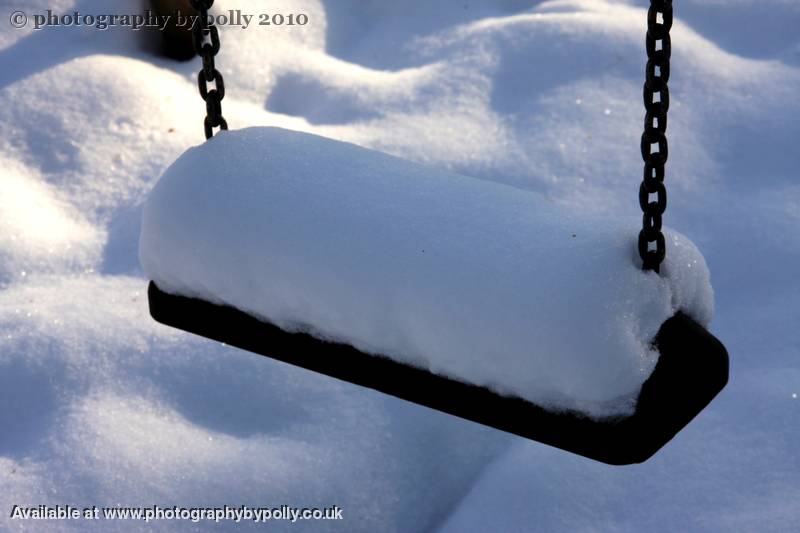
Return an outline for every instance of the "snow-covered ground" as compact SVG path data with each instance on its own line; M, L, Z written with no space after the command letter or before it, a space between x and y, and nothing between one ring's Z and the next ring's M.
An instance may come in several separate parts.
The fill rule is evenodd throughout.
M730 349L731 383L707 410L646 465L613 468L162 327L149 319L137 250L142 203L163 170L188 148L202 141L203 106L196 92L197 61L179 64L153 56L143 42L153 36L127 29L62 28L15 30L7 22L13 10L129 14L141 6L120 0L1 1L0 67L0 529L41 531L43 524L9 519L12 505L340 505L344 522L269 524L279 530L404 531L676 531L792 531L800 527L800 188L794 142L800 135L800 4L789 0L676 0L671 87L668 224L697 242L709 265L717 303L712 330ZM226 80L225 116L233 128L268 125L313 132L441 168L537 192L567 212L600 214L638 213L645 2L474 0L456 2L323 0L249 1L219 0L215 9L309 14L309 25L295 28L224 27L218 64ZM85 522L47 523L51 530L145 530L153 524ZM158 523L161 529L206 529L210 524Z

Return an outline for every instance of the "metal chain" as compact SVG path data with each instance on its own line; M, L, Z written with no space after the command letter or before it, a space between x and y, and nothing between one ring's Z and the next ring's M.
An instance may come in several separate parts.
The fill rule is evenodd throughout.
M644 162L644 175L639 191L639 201L643 214L643 227L638 236L638 250L643 263L643 269L659 272L666 250L665 238L662 232L662 217L667 205L667 196L664 184L665 166L668 156L668 146L666 134L669 99L668 83L670 71L671 42L669 33L673 20L672 0L651 0L648 16L648 28L646 38L646 49L648 57L643 95L646 112L644 130L641 139L641 151ZM199 22L194 28L194 48L203 61L203 67L198 74L198 85L201 96L206 103L207 115L204 121L206 139L213 137L213 128L229 129L227 123L222 115L221 102L225 94L223 77L215 67L214 56L219 52L220 46L217 26L208 24L208 11L215 0L191 0L191 4L200 14ZM211 81L215 83L215 88L209 90L208 85ZM649 250L651 243L655 243L655 250ZM656 200L649 200L652 194L656 194ZM211 42L203 42L208 34ZM657 151L652 151L653 144L657 146Z
M666 209L667 199L666 189L664 184L665 166L668 156L668 145L666 135L669 100L668 82L670 74L671 41L669 32L673 21L672 0L651 0L648 16L648 29L646 39L647 62L646 69L646 79L643 90L644 103L646 111L644 130L641 140L641 151L644 162L644 177L639 190L639 201L643 214L643 227L638 238L638 248L644 270L652 270L658 273L666 251L665 239L662 231L662 216ZM651 243L655 243L655 250L650 249ZM650 199L653 194L657 195L654 201ZM652 151L654 145L657 145L657 151Z
M198 74L198 85L200 94L206 104L207 115L204 120L204 127L206 139L210 139L214 134L213 129L218 127L224 130L228 129L227 123L222 115L221 102L225 94L225 89L222 75L215 67L214 57L219 52L220 44L217 26L208 24L208 11L213 4L214 0L191 0L191 5L199 14L199 19L193 30L193 39L195 51L202 59L203 68ZM216 88L209 89L208 84L213 82ZM205 42L206 35L210 38L210 42Z

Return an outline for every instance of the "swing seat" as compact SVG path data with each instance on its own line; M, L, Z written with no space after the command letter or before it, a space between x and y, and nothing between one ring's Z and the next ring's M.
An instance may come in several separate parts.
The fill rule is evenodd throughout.
M636 251L636 220L567 215L538 194L433 169L345 143L275 128L251 128L219 135L184 154L165 172L145 205L140 246L140 260L151 281L148 292L151 316L161 323L611 464L639 463L649 458L706 406L728 381L728 358L724 346L705 329L712 315L713 297L705 261L688 238L667 231L670 251L659 275L641 270Z

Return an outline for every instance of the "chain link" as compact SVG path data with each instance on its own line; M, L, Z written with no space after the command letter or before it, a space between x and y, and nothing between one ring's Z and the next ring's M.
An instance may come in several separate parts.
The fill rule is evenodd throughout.
M215 57L220 49L219 33L216 26L208 24L208 11L213 4L214 0L191 0L191 5L199 14L199 20L193 29L193 40L195 51L202 59L203 67L198 74L198 85L200 94L206 104L206 116L204 120L204 127L206 139L210 139L214 134L214 128L218 127L224 130L228 129L227 123L222 115L221 102L225 94L224 80L221 74L215 67ZM209 89L209 84L214 82L214 88ZM206 42L207 36L210 42Z
M667 206L667 195L664 183L665 167L668 157L668 144L666 136L669 96L668 83L670 72L671 40L669 32L673 21L672 0L651 0L647 18L648 26L646 40L647 62L645 83L643 89L643 95L646 112L644 130L641 139L641 153L645 163L643 180L639 189L639 201L643 214L643 226L638 238L638 250L643 263L643 269L658 272L666 251L665 239L662 231L662 216ZM655 249L650 249L651 244L655 244ZM653 146L657 146L657 151L653 151ZM652 194L657 196L651 201Z

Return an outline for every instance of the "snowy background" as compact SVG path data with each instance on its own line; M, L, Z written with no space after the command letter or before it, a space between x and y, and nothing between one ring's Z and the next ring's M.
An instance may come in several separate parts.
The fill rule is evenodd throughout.
M137 250L141 205L160 174L184 150L201 142L204 109L196 90L197 61L182 64L157 57L146 47L147 32L74 28L14 30L7 21L11 12L131 13L141 9L138 2L86 0L0 1L0 319L0 530L42 530L42 524L7 520L12 505L340 505L345 522L267 525L275 530L408 531L793 531L800 527L800 193L796 140L800 135L800 3L790 0L676 0L671 87L668 224L692 238L706 255L717 299L712 331L726 343L731 357L731 383L709 408L646 465L609 467L160 326L149 319ZM223 28L218 64L227 82L223 111L231 126L274 125L345 140L430 165L539 192L566 210L603 213L638 212L645 2L473 0L455 2L338 0L252 1L218 0L216 10L241 9L248 13L307 13L311 22L303 28ZM100 522L96 530L151 529L144 524ZM84 531L91 523L53 522L49 529ZM156 523L162 529L198 529L210 524Z

